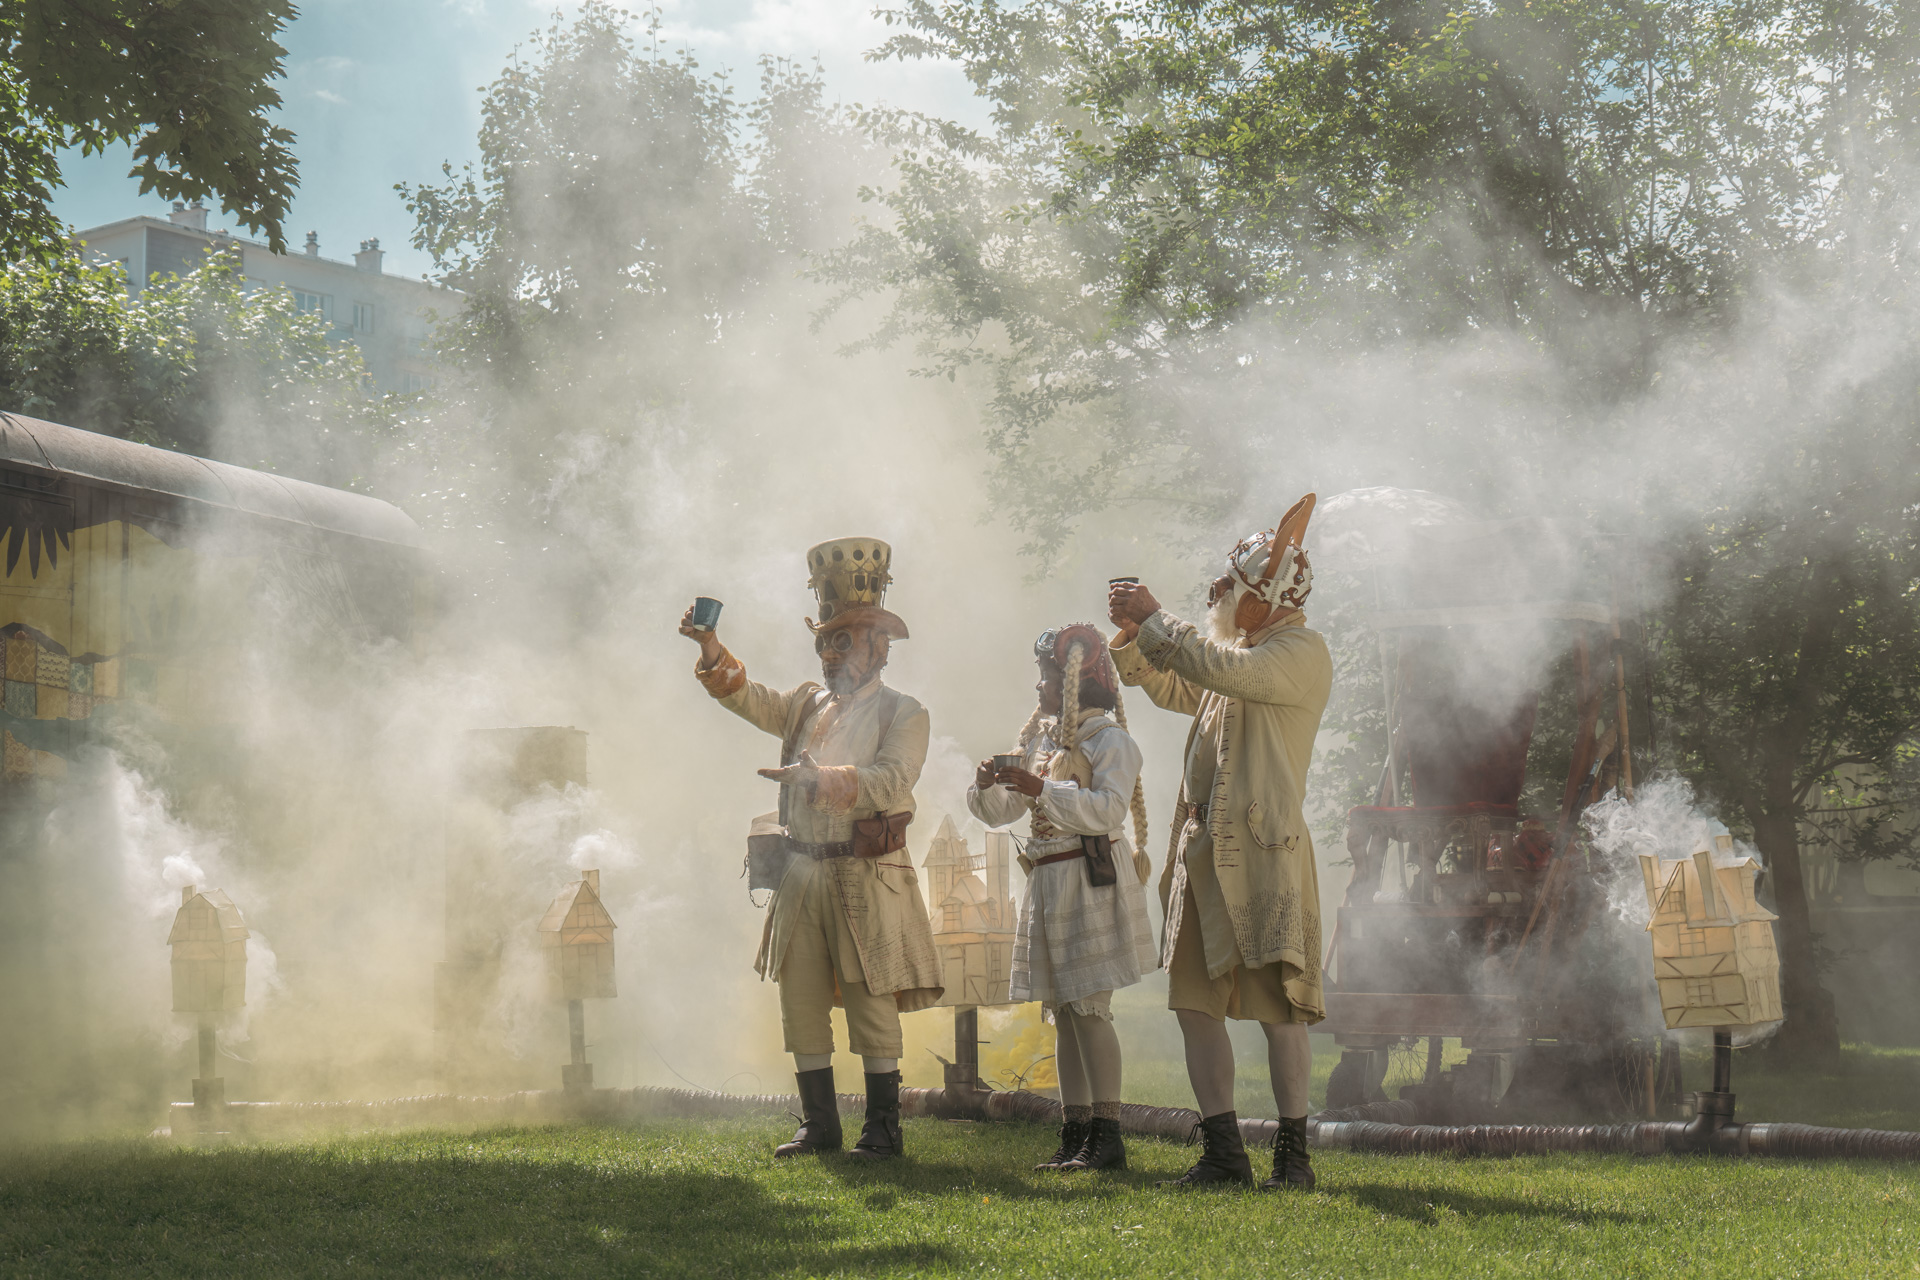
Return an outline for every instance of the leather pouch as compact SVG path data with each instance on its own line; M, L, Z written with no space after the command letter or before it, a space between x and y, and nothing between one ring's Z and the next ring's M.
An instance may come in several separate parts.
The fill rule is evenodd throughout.
M1090 887L1104 887L1114 885L1117 881L1117 870L1113 860L1111 836L1103 835L1082 835L1081 840L1085 855L1085 861Z
M913 817L911 810L854 821L852 841L854 857L873 858L904 849L906 844L906 830Z

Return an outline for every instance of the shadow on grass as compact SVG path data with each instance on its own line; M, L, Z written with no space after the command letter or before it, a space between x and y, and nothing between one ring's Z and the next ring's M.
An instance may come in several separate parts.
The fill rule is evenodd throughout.
M0 1271L13 1275L142 1273L151 1275L384 1273L445 1275L495 1271L517 1274L682 1276L845 1273L869 1274L967 1265L966 1252L939 1243L851 1246L826 1210L776 1199L747 1178L731 1174L619 1171L526 1161L437 1158L327 1160L272 1150L209 1156L55 1162L31 1172L17 1168L0 1180Z
M1428 1226L1438 1221L1443 1212L1452 1212L1468 1219L1508 1216L1555 1219L1563 1222L1624 1224L1645 1221L1643 1216L1538 1199L1482 1195L1459 1191L1367 1183L1358 1185L1322 1186L1321 1190L1352 1201L1375 1212Z

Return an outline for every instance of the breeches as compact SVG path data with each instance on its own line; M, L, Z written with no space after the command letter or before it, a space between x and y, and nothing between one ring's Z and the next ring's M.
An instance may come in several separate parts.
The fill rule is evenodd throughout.
M1251 969L1238 961L1220 977L1209 977L1198 907L1190 887L1186 890L1182 918L1169 971L1169 1009L1199 1011L1219 1021L1228 1018L1274 1023L1308 1021L1293 1004L1285 991L1283 966L1277 963Z
M831 1054L834 1050L831 1014L837 991L846 1011L851 1053L885 1059L902 1057L903 1045L898 1008L893 995L869 993L851 931L828 876L814 875L777 976L786 1052L800 1054Z

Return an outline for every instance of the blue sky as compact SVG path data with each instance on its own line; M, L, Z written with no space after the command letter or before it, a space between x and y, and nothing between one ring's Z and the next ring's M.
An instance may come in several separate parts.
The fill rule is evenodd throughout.
M325 256L348 260L361 239L379 237L389 272L419 276L430 264L408 242L411 223L393 184L438 180L440 163L473 160L480 87L498 75L514 47L547 23L556 6L570 15L578 6L543 0L303 0L300 16L282 36L288 51L282 122L294 131L301 178L287 229L290 248L316 230ZM889 30L872 15L873 0L681 0L661 5L666 34L675 46L689 46L707 69L728 69L744 95L752 90L761 53L822 61L831 93L848 102L884 102L954 116L975 116L968 85L953 67L865 63L860 54L884 41ZM124 148L103 156L63 158L67 188L56 198L56 213L80 229L143 213L164 217L166 201L138 195ZM215 209L210 227L232 222Z

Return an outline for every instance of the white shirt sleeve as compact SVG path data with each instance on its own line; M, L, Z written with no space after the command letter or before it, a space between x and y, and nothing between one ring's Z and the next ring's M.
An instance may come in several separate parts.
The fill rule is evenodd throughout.
M1082 788L1072 781L1046 781L1036 807L1062 832L1091 835L1113 834L1124 826L1129 814L1134 786L1142 767L1143 755L1129 734L1115 725L1100 730L1081 746L1093 772L1090 786Z
M967 793L968 808L972 815L990 827L1004 826L1027 816L1030 812L1022 796L997 783L983 791L971 785Z

